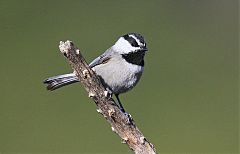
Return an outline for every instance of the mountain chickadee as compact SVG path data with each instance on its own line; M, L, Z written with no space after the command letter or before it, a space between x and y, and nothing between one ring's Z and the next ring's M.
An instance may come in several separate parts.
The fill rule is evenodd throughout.
M100 56L93 60L89 65L96 73L100 78L102 82L106 89L110 90L111 93L115 94L119 104L122 111L125 112L125 111L121 103L119 98L119 94L126 92L132 89L138 82L143 72L144 68L144 57L147 50L146 43L144 40L143 36L137 33L130 33L120 37L114 45L108 49ZM68 85L79 81L74 73L69 73L71 74L67 74L51 77L45 80L43 84L47 84L47 89L52 91L66 85Z

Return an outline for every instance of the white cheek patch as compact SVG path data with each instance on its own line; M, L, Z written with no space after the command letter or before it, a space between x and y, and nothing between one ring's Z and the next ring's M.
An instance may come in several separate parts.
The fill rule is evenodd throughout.
M120 39L119 37L119 39L115 44L113 47L113 49L120 53L121 54L125 54L130 52L131 51L135 51L136 49L136 47L133 47L128 41L121 37Z

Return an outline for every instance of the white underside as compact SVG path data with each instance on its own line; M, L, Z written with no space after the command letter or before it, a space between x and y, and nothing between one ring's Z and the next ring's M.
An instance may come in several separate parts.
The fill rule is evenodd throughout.
M131 64L121 59L123 58L119 55L120 56L114 56L114 58L112 58L105 64L98 65L94 67L93 68L94 71L100 76L104 79L104 81L108 87L114 94L118 94L126 92L131 89L136 85L139 80L141 76L143 71L143 67L141 66Z

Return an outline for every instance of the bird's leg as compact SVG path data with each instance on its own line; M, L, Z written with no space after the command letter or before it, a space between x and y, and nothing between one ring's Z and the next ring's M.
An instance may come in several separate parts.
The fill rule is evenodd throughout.
M128 117L128 119L127 123L129 123L133 124L134 121L133 120L131 116L131 115L124 111L126 110L124 108L120 101L119 96L119 94L115 94L116 97L119 105L120 106L120 110Z
M124 107L123 106L120 101L119 96L119 94L115 94L116 97L119 105L120 106L120 110L125 113Z

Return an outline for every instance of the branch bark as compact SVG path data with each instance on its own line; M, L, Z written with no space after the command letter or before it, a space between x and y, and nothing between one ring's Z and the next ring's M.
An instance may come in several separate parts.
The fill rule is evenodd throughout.
M67 59L79 80L90 96L94 101L98 108L97 111L103 115L106 120L111 124L112 131L119 135L122 140L122 142L127 144L136 154L155 154L157 153L154 147L144 136L137 127L132 117L128 114L123 113L116 104L102 84L100 80L93 70L89 67L87 63L77 47L73 43L72 41L68 41L64 42L61 41L59 47L60 50Z

